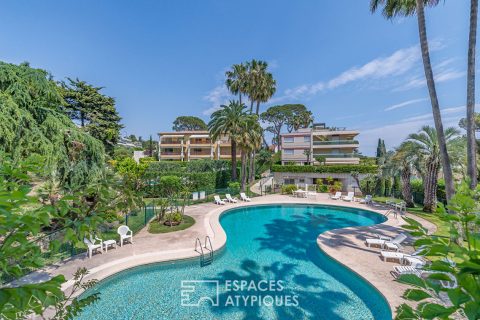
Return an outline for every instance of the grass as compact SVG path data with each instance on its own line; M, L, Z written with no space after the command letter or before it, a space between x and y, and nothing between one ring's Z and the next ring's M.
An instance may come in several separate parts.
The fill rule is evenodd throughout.
M427 213L422 211L423 207L419 204L415 204L415 208L407 208L407 212L411 213L424 219L436 225L437 229L434 234L438 236L442 236L449 237L450 232L449 231L449 224L446 222L441 220L437 214L433 213ZM374 197L373 200L377 202L384 203L388 200L394 202L399 203L402 199L387 197Z
M416 207L414 208L407 208L407 211L410 213L420 217L436 225L437 229L434 234L438 236L446 237L450 237L450 226L448 222L442 221L438 215L434 213L427 213L422 211L422 207L416 205Z
M398 203L402 201L402 199L393 198L389 197L373 197L372 200L376 202L383 203L387 203L385 202L389 201L393 202Z
M191 217L187 215L184 215L182 221L179 225L175 226L167 226L163 224L163 221L159 222L156 220L151 221L149 225L148 231L151 233L156 234L173 232L187 229L188 228L195 224L195 220Z

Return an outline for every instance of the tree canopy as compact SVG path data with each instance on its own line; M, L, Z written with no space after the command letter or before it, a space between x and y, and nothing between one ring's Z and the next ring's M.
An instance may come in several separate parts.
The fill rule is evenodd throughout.
M313 115L303 104L286 104L282 105L272 106L260 115L260 119L271 125L266 128L266 130L274 134L272 141L272 143L277 144L279 143L279 138L285 124L289 132L310 126L313 121Z
M61 83L61 92L65 101L64 109L72 120L78 120L82 128L103 143L106 150L109 154L113 154L113 149L119 139L120 131L123 127L120 123L121 119L115 107L115 102L114 98L104 95L99 91L103 89L102 87L95 87L79 79L73 80L67 77L68 83L64 82Z
M64 112L62 95L58 86L46 71L32 68L26 63L17 65L0 62L0 151L12 154L13 158L18 160L26 159L35 154L44 156L48 173L54 176L64 187L75 188L95 180L104 166L105 152L102 143L74 124Z
M188 131L203 130L207 130L207 126L205 122L201 119L197 117L193 116L178 116L173 123L173 125L172 130L177 131Z

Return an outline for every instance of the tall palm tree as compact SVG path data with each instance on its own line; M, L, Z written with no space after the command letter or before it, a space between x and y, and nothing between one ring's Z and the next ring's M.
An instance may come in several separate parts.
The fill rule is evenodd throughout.
M392 159L395 166L398 170L401 178L402 196L405 202L407 207L411 208L415 207L413 199L411 183L412 172L413 168L413 164L416 160L417 155L414 151L410 142L404 142L397 149Z
M424 204L423 211L428 212L434 212L436 208L437 202L436 194L438 185L438 176L440 168L440 149L438 141L438 134L434 127L427 126L423 126L421 130L417 133L411 134L407 137L407 141L404 144L406 148L411 148L412 152L416 154L422 160L424 171L423 177L424 197ZM459 133L457 129L451 127L446 129L445 133L446 143L449 144Z
M251 103L250 108L250 112L253 113L253 106L256 102L256 113L258 116L259 112L260 103L269 101L268 100L272 97L276 90L276 82L273 78L273 75L267 71L268 66L267 62L254 59L246 63L246 65L248 72L248 83L247 88L249 99Z
M236 154L237 144L237 136L240 126L242 125L247 114L245 110L246 106L237 101L230 101L229 105L222 105L220 109L212 113L210 122L208 123L208 127L212 140L215 140L224 134L228 135L231 141L231 151L232 173L232 180L237 180L237 158Z
M475 130L476 130L475 121L475 62L476 40L478 6L478 0L471 0L470 17L469 43L468 48L467 77L467 105L466 118L467 140L467 172L470 179L470 186L473 190L477 184L476 141Z
M382 5L384 5L382 13L388 20L396 16L410 16L416 14L417 18L420 42L424 71L429 92L431 103L435 127L437 131L438 146L444 175L447 199L448 200L454 195L454 184L452 170L447 148L445 135L441 115L430 58L424 11L424 6L434 6L438 4L440 0L370 0L370 10L374 12Z
M272 97L276 90L276 82L273 78L273 75L267 70L268 66L268 62L253 59L246 64L248 74L247 77L247 90L250 103L250 113L253 113L253 106L256 102L256 111L255 113L258 117L260 108L260 103L269 101L268 100ZM256 149L249 154L249 182L253 181L255 177L255 161Z
M241 63L242 64L234 64L231 69L226 72L226 79L225 84L226 86L232 94L237 95L238 93L239 99L239 103L242 104L242 94L246 93L247 89L247 68L245 64Z
M247 180L247 163L248 161L247 156L251 151L259 148L262 142L263 130L258 121L257 116L253 115L249 115L244 118L244 122L240 125L237 137L238 148L239 147L241 151L241 187L242 191L245 191L245 187Z

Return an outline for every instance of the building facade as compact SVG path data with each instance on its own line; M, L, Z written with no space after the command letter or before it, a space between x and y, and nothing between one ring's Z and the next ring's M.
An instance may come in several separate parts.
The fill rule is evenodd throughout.
M346 128L328 127L323 123L316 123L310 128L300 129L294 132L282 134L281 136L282 164L294 163L297 164L305 164L318 163L317 159L319 159L327 165L336 164L359 164L360 160L356 152L359 147L359 143L355 138L360 132L353 130L347 130Z
M231 142L228 136L223 135L215 141L211 139L208 131L185 131L181 132L159 132L158 153L159 160L167 160L188 161L202 159L213 159L217 160L222 159L226 160L231 159Z

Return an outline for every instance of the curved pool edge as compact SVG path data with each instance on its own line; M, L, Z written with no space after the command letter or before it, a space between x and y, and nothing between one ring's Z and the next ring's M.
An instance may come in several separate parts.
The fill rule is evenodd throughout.
M328 201L321 201L310 199L302 199L282 197L282 199L275 199L272 203L271 196L266 196L261 198L257 197L251 202L244 202L233 205L220 206L207 212L203 217L203 221L197 221L197 223L202 223L206 231L205 235L209 235L212 241L213 251L216 252L225 247L227 239L226 233L220 223L220 219L223 214L235 209L248 206L271 205L280 205L285 204L296 205L305 205L330 206L361 209L367 211L377 214L383 214L382 210L376 210L357 203L336 202ZM144 253L123 258L95 267L89 270L88 279L95 279L99 281L103 280L119 272L139 266L157 263L197 258L198 254L194 249L193 242L191 248ZM350 227L339 229L331 230L321 233L317 238L317 244L320 250L331 258L352 271L374 288L385 298L393 314L398 304L396 301L392 301L392 298L397 298L401 295L398 294L393 297L389 292L385 292L368 275L345 263L334 254L325 248L319 241L320 237L342 230L351 230L368 228L372 228L383 225L389 226L393 219L389 216L386 221L366 227ZM62 286L63 291L68 291L74 283L71 279ZM398 226L398 220L392 224ZM78 295L83 292L77 292Z

